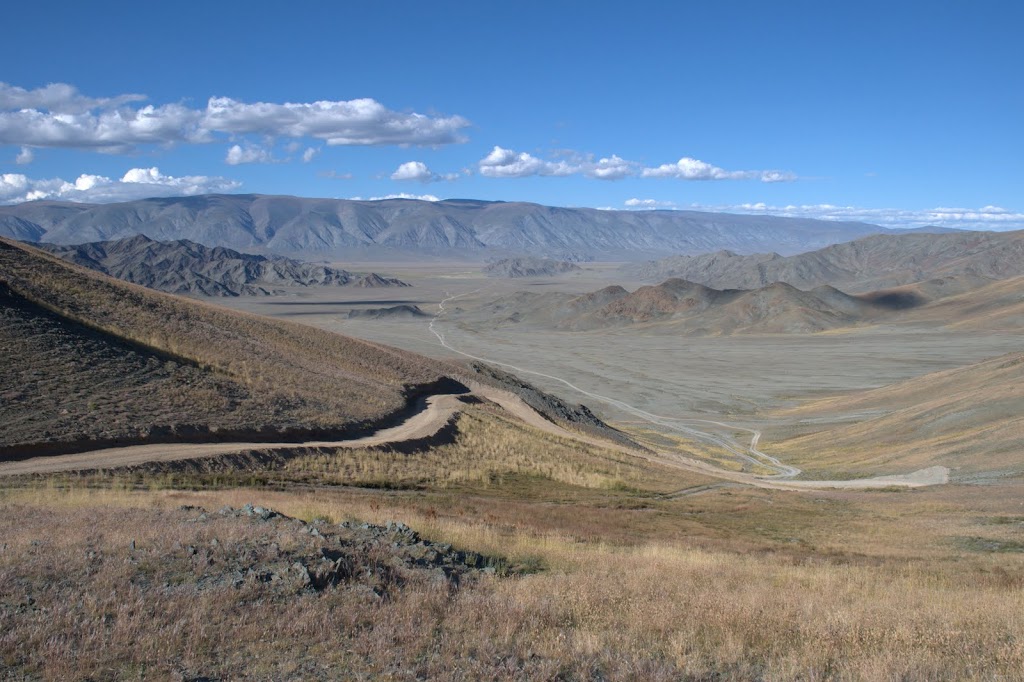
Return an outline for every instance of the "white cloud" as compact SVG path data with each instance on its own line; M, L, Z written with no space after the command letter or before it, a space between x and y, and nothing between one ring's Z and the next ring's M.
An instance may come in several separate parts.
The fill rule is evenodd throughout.
M965 229L996 230L1011 230L1024 229L1024 213L990 205L975 209L942 207L927 209L871 208L825 204L812 204L777 206L760 203L709 206L696 204L689 207L695 210L703 210L809 218L838 221L858 221L893 228L907 228L935 226Z
M59 178L49 179L32 179L22 174L0 174L0 203L9 204L45 199L91 203L105 203L166 196L186 196L234 191L241 186L239 182L222 177L194 176L175 177L162 174L157 167L129 169L118 181L105 176L90 174L82 174L72 183Z
M34 153L31 148L22 146L14 162L19 165L25 165L31 163L34 159Z
M409 161L401 164L395 172L390 175L391 180L406 181L418 181L424 183L436 182L444 180L449 181L453 181L459 177L456 173L441 175L430 170L425 163L418 161Z
M593 179L614 180L637 176L647 178L670 177L688 180L758 180L769 183L797 180L797 176L791 172L774 170L751 170L729 171L696 159L684 157L675 163L646 168L637 162L624 159L616 155L594 161L592 156L564 150L559 154L566 159L557 161L546 161L527 154L496 146L487 156L478 162L479 174L491 177L508 178L513 177L582 175Z
M141 144L161 144L177 142L207 142L211 139L208 131L199 126L199 113L180 105L173 104L159 107L150 106L134 109L128 107L80 113L63 113L33 109L23 109L16 111L0 111L0 144L25 145L49 147L90 148L106 152L126 152Z
M637 170L638 164L625 160L613 154L610 158L601 158L597 163L585 168L583 172L590 177L606 180L616 180L635 175Z
M797 179L796 175L787 171L769 170L749 170L729 171L697 159L689 157L684 157L675 163L662 165L652 168L643 168L642 177L668 177L691 181L732 180L758 180L768 183L792 181Z
M133 94L120 95L112 98L91 98L80 94L74 86L61 83L50 84L34 90L28 90L0 82L0 110L44 109L56 113L72 114L83 113L96 108L114 108L135 101L143 101L147 98L143 95Z
M236 144L229 148L225 158L225 164L234 165L253 163L270 163L274 160L270 152L263 148L253 145L248 145L243 146Z
M646 209L669 208L676 206L675 202L649 199L630 198L624 202L624 206L631 208L642 208Z
M309 103L248 103L225 97L211 97L204 109L193 109L180 104L133 106L145 96L131 94L108 98L88 98L68 84L54 84L31 91L0 82L0 144L97 149L106 152L124 152L145 144L200 143L216 141L219 135L259 135L275 137L320 139L329 145L439 145L465 141L461 131L470 124L462 116L432 116L394 111L369 98L344 101L320 101Z
M564 161L555 162L538 159L525 152L519 153L496 145L491 152L483 159L478 162L478 168L481 175L494 178L517 178L533 176L567 176L579 172L579 168Z
M334 170L326 170L328 171L323 171L317 174L320 177L341 180L350 180L354 177L352 173L340 173Z
M357 196L349 198L354 201L378 201L394 199L403 199L433 202L442 201L438 196L427 194L417 195L406 193L398 193L365 198Z
M239 134L258 134L299 138L312 137L324 140L329 145L436 145L460 142L464 139L459 131L470 124L461 116L431 117L416 113L405 114L390 110L374 100L367 98L344 101L319 101L311 103L246 103L225 97L211 97L202 116L202 127L209 131Z
M320 152L320 148L309 147L302 153L302 159L304 163L308 163L312 161Z

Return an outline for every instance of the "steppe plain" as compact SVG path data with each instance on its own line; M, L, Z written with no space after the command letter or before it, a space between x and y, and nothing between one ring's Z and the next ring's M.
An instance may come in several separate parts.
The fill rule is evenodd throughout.
M284 296L210 299L217 304L269 316L283 318L441 358L486 360L516 373L541 388L571 402L584 402L609 422L663 447L675 443L688 450L701 449L701 441L677 426L731 439L742 447L750 441L751 430L762 432L760 446L786 462L786 448L779 441L880 415L879 411L818 410L810 417L796 409L820 400L880 387L1022 350L1017 330L968 330L945 327L942 320L922 321L894 319L817 333L682 336L670 326L644 325L586 331L557 331L528 324L496 325L482 309L485 303L522 291L554 291L581 295L616 283L631 291L650 283L630 279L619 263L583 263L578 271L559 276L512 279L484 277L478 265L463 262L418 264L385 262L338 266L386 273L414 285L401 290L329 290L294 289ZM818 465L802 453L801 466L829 478L852 478L901 473L898 456L888 468L869 470L833 463ZM348 317L349 311L386 308L411 304L423 309L425 317ZM711 458L732 468L751 468L720 451ZM652 421L637 410L664 418Z
M965 467L917 488L869 481L867 477L907 473L939 463L903 454L898 428L862 439L895 455L886 461L830 453L801 438L855 426L898 405L908 388L879 401L860 393L1020 350L1013 332L951 330L938 323L889 323L817 334L684 337L656 327L577 332L493 326L480 312L488 301L524 289L586 292L624 280L616 264L589 264L565 277L510 281L483 277L475 265L374 263L371 269L414 285L390 290L294 290L283 296L205 299L203 307L92 278L101 287L165 306L192 356L231 369L238 337L274 330L290 357L343 367L371 348L279 321L299 322L441 358L483 357L572 402L582 402L653 450L702 459L715 469L682 468L670 457L649 457L547 432L488 401L462 406L447 440L410 453L365 442L342 448L299 446L286 458L254 449L238 457L4 478L0 493L0 672L12 678L336 679L348 675L376 679L876 680L1017 679L1024 660L1024 509L1019 455L994 470L978 455ZM751 486L749 474L771 474L790 463L804 470L801 477L868 486L779 489L779 478ZM208 348L180 320L219 318L218 344ZM418 305L423 316L348 318L348 311ZM277 387L271 348L263 348L252 386ZM341 399L349 388L339 380L322 414L366 406ZM209 305L233 307L279 318L236 317ZM1022 363L1009 361L994 369L1004 385ZM106 300L92 315L133 313ZM430 380L440 364L424 359L413 364ZM780 463L742 456L754 446ZM294 378L295 391L328 385ZM940 377L935 386L972 382ZM161 315L144 306L138 319Z

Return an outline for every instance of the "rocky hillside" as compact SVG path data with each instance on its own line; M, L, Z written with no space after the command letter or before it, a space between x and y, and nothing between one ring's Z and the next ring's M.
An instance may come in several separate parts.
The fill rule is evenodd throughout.
M741 253L765 252L797 253L887 230L869 224L764 216L722 214L691 211L615 211L544 206L530 203L453 200L433 202L406 200L361 201L256 195L206 195L94 205L53 202L34 202L0 207L0 235L24 240L68 244L119 239L142 233L161 241L187 239L201 244L282 255L304 254L352 260L419 256L430 254L480 259L495 254L547 256L572 253L575 258L636 259L728 249Z
M518 257L498 260L485 266L481 272L490 277L516 278L547 277L560 275L580 270L579 266L571 262L546 258L528 257Z
M66 260L123 280L169 293L212 296L269 295L281 291L280 287L301 286L347 286L370 287L409 286L399 280L381 277L375 273L356 275L347 271L285 258L246 254L224 247L208 247L185 239L167 242L156 241L140 234L123 239L67 246L40 244L42 248Z
M564 330L588 330L627 326L656 325L666 331L695 335L725 335L737 333L805 333L845 327L886 315L890 307L869 298L851 296L827 285L804 292L782 282L753 290L720 290L680 279L670 279L659 285L642 287L631 293L619 286L611 286L579 297L570 294L521 292L486 304L471 314L474 321L499 325L523 323Z
M676 277L718 288L756 289L778 281L803 289L829 284L850 292L865 292L941 278L973 278L978 286L992 280L1024 275L1024 231L1010 232L953 232L941 234L924 234L876 235L788 257L776 253L745 255L726 250L694 256L681 255L643 264L625 266L626 274L645 281L661 281L667 278Z
M395 306L370 308L353 310L348 313L348 319L419 319L429 317L419 306L412 304L400 304Z

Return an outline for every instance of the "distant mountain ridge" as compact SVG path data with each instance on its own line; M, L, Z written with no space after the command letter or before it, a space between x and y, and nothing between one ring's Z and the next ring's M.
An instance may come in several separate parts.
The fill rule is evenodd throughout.
M726 250L694 256L681 255L643 264L632 264L624 267L624 274L641 280L654 282L676 277L718 288L756 289L779 281L803 289L828 284L850 292L863 292L905 285L931 279L951 277L977 278L980 283L1024 274L1024 231L1010 232L961 232L938 234L919 233L875 235L788 257L774 253L743 255Z
M269 295L281 286L409 286L400 280L384 278L374 273L360 276L347 271L285 258L245 254L223 247L209 247L187 240L166 242L156 241L142 234L124 239L67 246L44 244L38 246L63 259L123 280L170 293L214 296Z
M553 207L527 203L449 200L433 202L401 199L370 201L255 195L205 195L96 205L43 201L0 207L0 234L21 240L66 244L113 240L144 233L157 240L186 239L211 246L222 246L241 251L287 255L304 254L353 260L400 254L450 256L482 260L483 254L529 255L566 259L592 258L631 260L683 253L692 254L727 249L740 253L764 252L797 253L888 230L864 223L687 211L623 211Z
M642 287L631 293L622 287L613 285L584 295L520 292L491 302L472 314L474 319L497 325L526 323L566 331L582 331L641 325L655 325L669 331L686 335L728 335L738 333L808 333L848 327L878 315L886 315L892 308L889 304L866 297L851 296L826 285L805 292L783 282L752 290L719 290L681 279L670 279L658 285Z

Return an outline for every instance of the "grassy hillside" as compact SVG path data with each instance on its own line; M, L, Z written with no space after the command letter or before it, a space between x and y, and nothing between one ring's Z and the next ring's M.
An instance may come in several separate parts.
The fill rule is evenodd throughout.
M938 322L949 326L954 329L973 330L1016 331L1024 327L1024 277L1015 277L989 283L981 287L939 300L914 312L909 319L930 322Z
M13 241L0 240L0 293L5 324L0 334L5 352L0 387L5 397L5 418L0 425L0 447L38 443L67 443L82 439L131 439L162 430L178 431L182 436L197 429L264 432L340 430L378 421L403 409L411 393L448 375L453 369L413 354L299 325L228 311L111 279Z
M950 466L954 480L990 471L991 475L1024 475L1024 411L1024 354L1011 354L961 368L939 372L889 386L842 397L816 401L780 415L792 419L846 421L842 425L786 440L767 439L767 450L808 471L827 472L837 468L873 474L903 472L934 465Z

